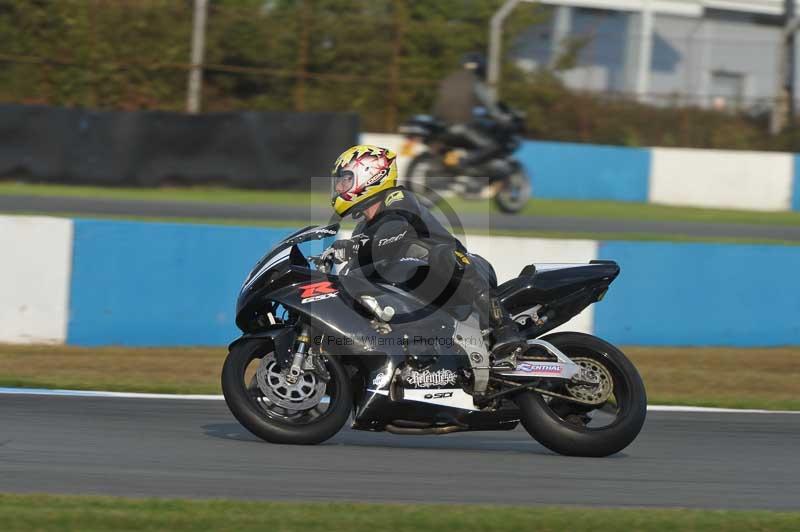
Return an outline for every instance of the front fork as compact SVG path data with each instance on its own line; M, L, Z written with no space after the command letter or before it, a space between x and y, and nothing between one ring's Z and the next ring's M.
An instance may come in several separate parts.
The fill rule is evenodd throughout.
M284 379L290 384L296 384L305 371L313 371L322 381L328 381L330 376L321 357L314 353L311 347L312 328L307 324L301 324L296 339L294 352L291 364Z
M303 373L304 362L309 349L309 345L311 342L311 328L306 324L302 324L296 338L295 349L291 365L285 378L288 383L295 384Z

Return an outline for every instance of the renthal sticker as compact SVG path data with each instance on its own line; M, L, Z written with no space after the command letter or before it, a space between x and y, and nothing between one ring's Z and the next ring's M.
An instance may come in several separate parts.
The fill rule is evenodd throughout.
M378 244L379 247L382 246L396 242L403 238L406 235L407 231L403 231L403 232L397 235L390 237L385 238L380 240Z
M413 386L425 388L434 387L444 387L448 385L455 385L457 377L454 372L446 369L441 369L434 372L427 370L421 372L415 371L411 371L406 378L406 381Z
M305 285L299 287L301 291L301 304L305 304L335 297L338 295L338 290L332 286L332 282L328 281L313 283Z
M388 383L389 379L388 375L380 371L372 381L374 386L378 389L384 387Z
M563 366L556 364L536 363L524 362L517 365L516 370L518 371L530 373L542 373L561 374L563 371Z

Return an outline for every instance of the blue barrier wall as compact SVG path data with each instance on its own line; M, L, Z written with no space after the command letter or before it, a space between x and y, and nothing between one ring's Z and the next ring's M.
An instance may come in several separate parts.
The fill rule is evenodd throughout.
M76 345L124 344L129 345L224 345L238 336L234 321L236 296L246 274L267 249L293 230L287 229L243 228L116 221L75 220L71 294L67 342Z
M733 345L737 346L800 345L800 294L797 277L800 272L800 247L626 242L601 242L599 258L616 260L621 265L621 275L612 285L607 297L595 307L595 333L613 343L653 345Z
M75 223L67 343L75 345L224 345L239 335L234 323L235 300L245 276L258 259L291 229L249 228L76 219ZM594 307L594 333L617 344L670 345L721 345L740 346L800 345L800 290L797 278L800 267L800 247L711 244L686 244L616 241L599 243L599 258L617 260L623 271L605 299ZM305 253L320 251L321 241L305 246Z
M795 211L800 211L800 155L794 155L794 175L792 195L792 209Z
M647 202L650 167L650 151L646 149L551 142L525 141L517 154L531 177L535 198L608 200Z

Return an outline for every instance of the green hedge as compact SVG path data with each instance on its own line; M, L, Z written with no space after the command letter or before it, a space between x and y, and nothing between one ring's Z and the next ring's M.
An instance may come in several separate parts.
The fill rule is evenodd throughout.
M212 0L209 16L203 98L204 111L273 110L358 111L366 131L393 131L400 119L430 109L438 81L457 66L463 52L486 49L488 21L502 0ZM185 0L0 0L0 101L132 110L145 109L184 110L193 2ZM648 145L791 150L800 144L800 138L790 133L771 138L766 132L766 117L642 104L627 99L568 91L550 71L527 76L506 63L502 89L505 100L527 112L531 138L642 146ZM522 3L507 22L505 50L513 50L514 40L522 30L551 16L547 7ZM568 68L573 57L565 57L559 68Z

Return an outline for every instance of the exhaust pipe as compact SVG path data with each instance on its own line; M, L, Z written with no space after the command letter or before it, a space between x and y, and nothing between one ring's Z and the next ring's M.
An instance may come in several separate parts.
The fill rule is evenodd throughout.
M405 435L419 435L442 434L446 434L465 430L461 427L456 425L450 425L434 427L417 428L405 427L400 427L392 424L388 424L384 427L386 431L394 434Z

